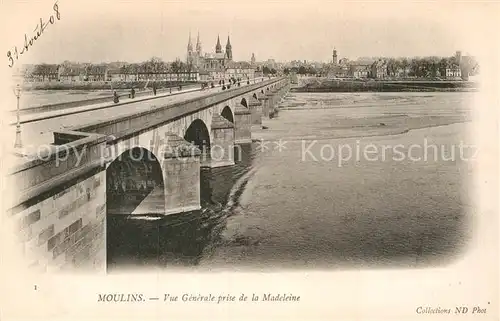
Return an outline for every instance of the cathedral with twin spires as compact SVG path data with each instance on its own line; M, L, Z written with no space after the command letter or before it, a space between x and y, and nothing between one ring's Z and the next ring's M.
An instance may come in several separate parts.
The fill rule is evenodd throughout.
M215 48L215 53L203 53L200 39L199 32L197 38L196 47L194 51L191 38L191 34L189 34L189 37L187 49L187 64L192 66L198 69L207 70L220 70L224 69L233 58L232 51L232 47L228 36L224 52L222 49L219 36L218 35L217 42Z

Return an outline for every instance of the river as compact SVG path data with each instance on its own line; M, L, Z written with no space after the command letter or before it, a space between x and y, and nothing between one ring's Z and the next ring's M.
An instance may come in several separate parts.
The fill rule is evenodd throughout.
M472 145L468 131L470 125L473 93L289 93L282 102L276 118L263 121L264 129L254 133L255 143L242 146L235 166L202 171L202 211L159 217L132 217L107 215L108 272L142 268L216 270L237 270L312 269L415 268L447 264L463 254L470 236L471 216L471 202L467 188L475 150L462 145Z

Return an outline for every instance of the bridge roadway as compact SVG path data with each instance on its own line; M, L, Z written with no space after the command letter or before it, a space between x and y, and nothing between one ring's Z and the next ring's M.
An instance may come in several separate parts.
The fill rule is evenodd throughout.
M30 154L37 151L40 146L53 143L53 131L65 130L90 123L110 120L138 113L171 104L191 99L207 96L214 93L223 91L220 87L216 87L203 90L189 90L184 93L175 95L165 94L154 97L128 99L117 104L111 103L107 103L73 108L62 111L49 112L32 115L26 115L21 117L21 125L23 145L26 153ZM233 85L230 90L247 86L246 82L239 87ZM16 126L11 126L14 132ZM15 123L11 121L11 125L15 125ZM252 80L250 85L255 84ZM257 80L258 83L263 80Z
M89 91L75 89L77 90L56 90L44 92L39 90L31 91L27 91L22 94L21 102L20 106L21 114L36 113L42 112L45 109L56 110L60 110L68 108L68 105L78 102L84 103L78 106L87 105L97 99L103 99L112 100L113 94L113 89L105 90ZM152 95L152 90L150 87L145 89L140 88L136 88L136 97L144 97ZM183 91L189 89L199 89L201 84L183 84ZM116 92L122 98L129 96L130 90L122 89L117 89ZM157 94L161 94L169 92L169 87L157 89ZM178 86L171 87L173 93L178 93ZM16 111L15 106L9 111L15 114ZM94 104L102 103L103 101L99 102L94 102Z

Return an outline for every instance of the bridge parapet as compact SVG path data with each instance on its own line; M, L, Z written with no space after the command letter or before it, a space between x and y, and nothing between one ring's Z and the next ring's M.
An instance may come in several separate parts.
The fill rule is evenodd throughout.
M31 154L29 159L17 166L11 169L9 178L19 191L12 203L13 207L17 206L44 192L48 189L52 189L55 183L61 183L87 170L104 166L102 156L105 149L106 136L101 135L70 131L54 133L55 140L56 144L44 146L38 150L36 154Z
M121 135L130 135L140 130L144 131L148 129L177 119L187 114L193 113L213 106L236 97L249 93L257 89L279 81L281 79L272 79L242 87L237 87L233 89L213 94L199 98L196 98L173 104L161 105L161 99L158 99L158 107L137 114L121 117L104 122L93 123L73 128L71 130L96 133L118 137Z
M13 169L8 179L10 185L16 188L8 214L18 232L20 245L27 259L44 271L78 265L105 271L105 230L106 196L105 181L106 177L102 154L105 148L106 138L101 135L71 132L55 133L56 140L62 145L50 145L32 159Z

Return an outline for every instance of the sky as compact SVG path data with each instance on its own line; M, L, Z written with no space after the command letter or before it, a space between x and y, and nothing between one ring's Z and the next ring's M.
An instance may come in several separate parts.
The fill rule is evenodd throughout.
M261 0L243 1L220 1L100 0L57 0L61 19L48 26L29 50L19 57L16 63L60 63L66 60L82 62L104 62L117 61L140 62L155 56L169 62L177 58L185 59L188 36L191 30L193 46L199 31L204 53L215 51L216 38L220 35L223 48L230 34L234 60L249 60L253 52L258 61L273 59L280 61L302 60L313 61L330 61L333 48L337 49L339 58L346 57L350 59L366 56L452 56L456 50L471 54L485 46L485 32L490 26L480 23L485 14L498 12L498 4L452 3L448 1L420 3L403 2L352 2L308 0L302 1L265 1ZM7 17L3 19L4 52L11 50L16 46L21 49L24 43L24 34L31 36L41 17L45 22L54 14L53 5L55 1L38 1L4 0L0 6Z

